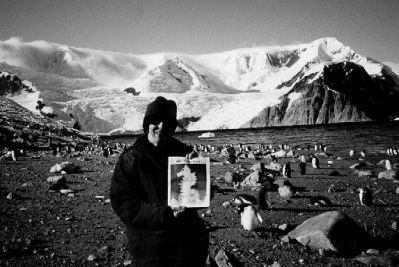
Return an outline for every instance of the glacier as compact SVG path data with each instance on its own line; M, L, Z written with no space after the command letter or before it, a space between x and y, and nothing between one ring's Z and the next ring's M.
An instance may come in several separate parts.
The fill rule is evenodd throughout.
M178 118L200 118L188 125L187 130L235 129L243 126L266 107L277 105L283 96L289 93L290 105L300 97L301 93L290 91L296 82L311 75L315 79L321 75L324 67L332 63L350 61L360 65L372 76L380 75L384 65L359 54L333 37L317 39L311 43L281 46L268 46L236 49L217 53L194 55L167 52L141 55L129 54L74 47L42 41L25 42L17 37L0 42L0 70L13 71L35 87L35 96L28 97L24 94L13 98L16 102L33 111L38 99L43 100L47 109L57 114L60 119L67 118L66 114L73 114L83 126L94 119L104 122L103 127L86 129L99 132L109 132L139 131L142 127L142 121L146 105L159 95L176 101L178 108ZM140 95L127 94L124 90L132 86Z

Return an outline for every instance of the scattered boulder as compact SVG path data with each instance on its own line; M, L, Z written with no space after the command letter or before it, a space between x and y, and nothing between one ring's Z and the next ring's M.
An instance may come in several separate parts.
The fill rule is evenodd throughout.
M244 187L251 187L260 186L261 180L261 175L259 171L255 171L250 174L241 182L241 186Z
M256 171L260 172L264 170L265 166L264 168L264 163L257 163L253 165L252 166L250 169L252 171Z
M398 172L395 170L388 170L386 171L381 172L378 174L378 178L383 178L391 180L397 180L398 174L397 176Z
M365 162L361 162L354 164L349 167L351 169L361 169L367 167L367 163Z
M51 191L55 191L66 190L70 188L65 184L67 183L61 182L57 183L51 184L48 190Z
M225 208L231 207L231 203L228 201L226 201L222 203L222 206Z
M225 147L227 148L223 148L221 152L221 156L222 155L224 156L235 155L235 151L236 152L234 148L235 147Z
M229 184L236 183L240 181L241 179L238 173L234 172L232 172L228 171L228 173L227 171L224 177L225 182Z
M66 183L66 180L64 176L63 175L60 175L56 176L51 176L47 178L47 182L53 184L62 183Z
M95 254L90 254L87 259L89 261L93 261L97 259Z
M50 172L53 173L63 172L68 173L72 173L80 171L80 167L70 162L66 161L59 164L57 164L51 167Z
M282 170L282 165L278 163L274 162L269 163L271 164L265 166L265 170L266 169L279 172Z
M364 176L370 177L374 176L373 172L370 170L355 170L355 174L357 174L359 178L360 177L366 177Z
M345 214L339 211L328 211L305 221L290 232L283 238L283 241L296 240L305 246L316 249L321 249L334 251L346 255L356 255L367 248L370 238L368 234L364 230Z
M391 228L396 231L397 229L398 231L398 225L397 221L394 221L393 223L392 221Z
M256 159L256 156L254 152L252 151L250 151L247 156L249 160L250 159Z
M277 158L286 157L286 153L287 154L284 150L280 150L274 153L272 153L272 157L273 156Z
M356 257L355 260L369 266L398 266L399 264L399 255L372 255L368 256L364 256Z
M89 261L93 261L104 260L108 259L109 251L110 253L110 248L107 246L103 246L103 247L97 250L97 252L90 254L87 259Z
M286 156L289 157L294 157L295 155L294 151L292 150L291 150L287 152Z
M230 267L241 266L240 262L231 254L222 249L221 249L215 257L215 261L217 266L220 267Z
M324 157L328 157L328 154L325 152L321 152L314 154L317 156Z
M19 195L15 193L11 192L8 194L7 194L6 198L9 200L15 200L23 198Z
M332 171L327 175L332 176L341 176L341 175L338 171L334 170Z

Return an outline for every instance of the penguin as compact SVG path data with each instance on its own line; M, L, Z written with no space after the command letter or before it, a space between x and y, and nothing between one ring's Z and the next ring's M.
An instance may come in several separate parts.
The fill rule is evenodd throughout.
M386 161L385 159L385 168L388 170L392 170L393 167L391 162L388 158Z
M391 147L387 149L387 155L392 156L393 154L393 150Z
M109 155L109 151L107 147L106 146L103 150L103 156L107 158Z
M366 152L363 150L361 150L360 153L363 158L366 157Z
M359 193L359 196L360 204L364 206L370 206L372 203L372 192L370 188L368 187L363 187L358 189Z
M263 223L263 219L262 218L253 205L249 204L242 204L238 207L241 217L241 224L245 230L249 231L253 231L257 229Z
M315 156L313 156L312 161L312 166L314 169L318 169L319 167L319 161L317 157Z
M349 156L352 157L353 157L355 153L356 152L352 149L351 151L350 149Z
M264 182L263 183L259 191L258 192L257 198L258 202L258 209L261 210L265 210L271 208L271 203L270 194L268 194L268 192L273 191L273 179L269 179Z
M291 167L289 162L288 162L284 164L282 169L282 173L283 177L288 178L292 177L291 176Z
M11 157L13 161L17 161L17 159L16 154L17 154L15 150L11 150Z
M237 205L245 204L256 205L257 203L256 197L252 195L246 194L237 194L233 199L233 203Z
M306 164L305 162L301 162L299 163L300 173L301 175L305 175L306 173Z
M313 206L324 207L330 207L332 206L332 202L326 197L322 196L315 196L310 199L309 205Z
M285 180L282 184L282 185L279 186L278 191L279 194L281 198L285 201L286 201L294 196L295 192L293 187L291 183L289 181Z

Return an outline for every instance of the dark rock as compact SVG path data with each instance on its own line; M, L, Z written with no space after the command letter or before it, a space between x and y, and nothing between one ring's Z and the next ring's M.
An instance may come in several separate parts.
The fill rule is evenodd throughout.
M216 265L219 267L236 267L241 266L241 265L237 258L235 258L231 253L224 251L226 250L221 249L218 253L215 258Z
M398 266L399 264L399 255L379 255L377 256L375 255L371 256L366 256L356 257L355 260L369 266Z
M370 237L364 230L345 214L339 211L330 211L311 218L305 221L288 234L283 240L294 239L296 240L305 246L316 249L321 249L335 251L345 255L356 255L368 247L370 241Z

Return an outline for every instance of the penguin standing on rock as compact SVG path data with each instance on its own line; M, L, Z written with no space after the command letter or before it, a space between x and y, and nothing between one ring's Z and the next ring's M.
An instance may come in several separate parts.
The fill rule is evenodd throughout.
M356 152L352 149L351 151L350 149L349 156L352 157L353 157L355 153Z
M366 206L371 206L372 204L372 192L370 188L368 187L363 187L358 189L359 193L359 198L361 205Z
M249 231L253 231L257 229L263 222L262 218L253 205L249 204L242 204L238 207L241 217L241 224L245 230Z

